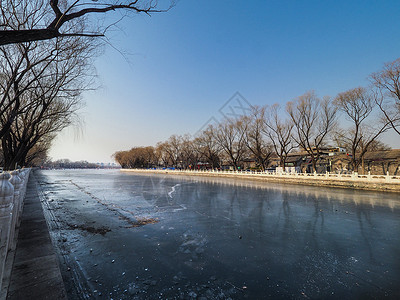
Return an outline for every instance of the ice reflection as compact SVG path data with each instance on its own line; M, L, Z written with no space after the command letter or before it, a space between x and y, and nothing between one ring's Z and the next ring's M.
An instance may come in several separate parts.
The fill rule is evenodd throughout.
M313 197L318 200L322 199L326 201L352 202L356 205L363 204L368 204L373 207L376 205L383 206L387 206L393 210L400 206L400 194L389 192L379 192L355 190L340 188L333 188L306 186L287 184L283 184L267 182L253 181L242 179L238 180L229 178L197 177L191 177L175 175L171 176L142 174L139 176L149 177L152 182L153 187L156 189L160 188L167 179L173 178L187 182L198 183L205 183L210 184L213 186L226 186L239 187L249 189L263 190L269 192L275 191L276 192L287 193L291 197Z
M305 278L303 290L311 297L318 297L322 291L320 285L326 285L325 289L330 289L339 276L344 281L343 274L350 274L359 281L366 281L380 292L388 266L384 263L391 262L396 266L389 286L399 279L399 270L396 258L399 254L399 239L394 237L390 230L399 231L399 200L397 194L370 192L264 183L239 181L228 179L151 176L152 189L156 194L175 187L165 208L185 205L195 213L191 222L204 225L203 231L208 239L212 239L212 231L216 230L214 222L219 222L218 235L223 236L233 236L246 239L248 246L244 253L260 252L266 254L273 255L280 265ZM380 284L374 284L364 272L374 269L374 279ZM288 278L294 276L282 271ZM346 288L350 288L350 284L346 284ZM211 218L211 222L204 221ZM225 264L230 263L222 259Z

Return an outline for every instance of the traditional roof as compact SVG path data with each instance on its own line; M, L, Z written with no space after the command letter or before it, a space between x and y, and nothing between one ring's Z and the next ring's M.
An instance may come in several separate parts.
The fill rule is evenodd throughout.
M393 150L388 150L376 151L366 152L364 159L366 161L385 161L390 160L399 161L400 163L400 149L391 149ZM352 158L346 154L342 154L332 157L332 161L340 160L344 161L348 161Z
M371 152L367 152L364 157L365 160L390 160L399 160L400 162L400 149L391 149L393 150L375 151Z

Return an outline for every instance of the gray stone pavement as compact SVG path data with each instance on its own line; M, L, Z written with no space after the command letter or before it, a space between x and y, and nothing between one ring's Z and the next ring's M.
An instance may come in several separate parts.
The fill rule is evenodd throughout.
M12 267L8 290L7 299L13 300L34 299L67 299L64 285L60 271L57 258L51 240L38 193L35 175L31 172L27 188L22 217L21 225L19 230L18 239L14 260Z

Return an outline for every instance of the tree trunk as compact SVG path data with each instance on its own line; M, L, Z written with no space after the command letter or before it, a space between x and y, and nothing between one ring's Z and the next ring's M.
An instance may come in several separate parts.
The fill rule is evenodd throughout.
M280 160L280 167L285 168L285 161L282 157Z
M365 173L365 166L364 157L362 157L361 165L362 171L361 169L361 174L364 175Z
M312 158L312 164L314 173L315 172L317 171L317 163L316 159Z

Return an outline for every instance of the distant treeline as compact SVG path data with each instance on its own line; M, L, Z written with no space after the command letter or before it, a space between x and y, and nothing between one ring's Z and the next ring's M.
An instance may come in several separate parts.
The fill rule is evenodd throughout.
M68 159L59 159L61 160L52 161L48 161L44 163L42 167L44 168L55 169L92 169L99 168L99 165L94 163L90 163L86 161L77 161L73 162Z

